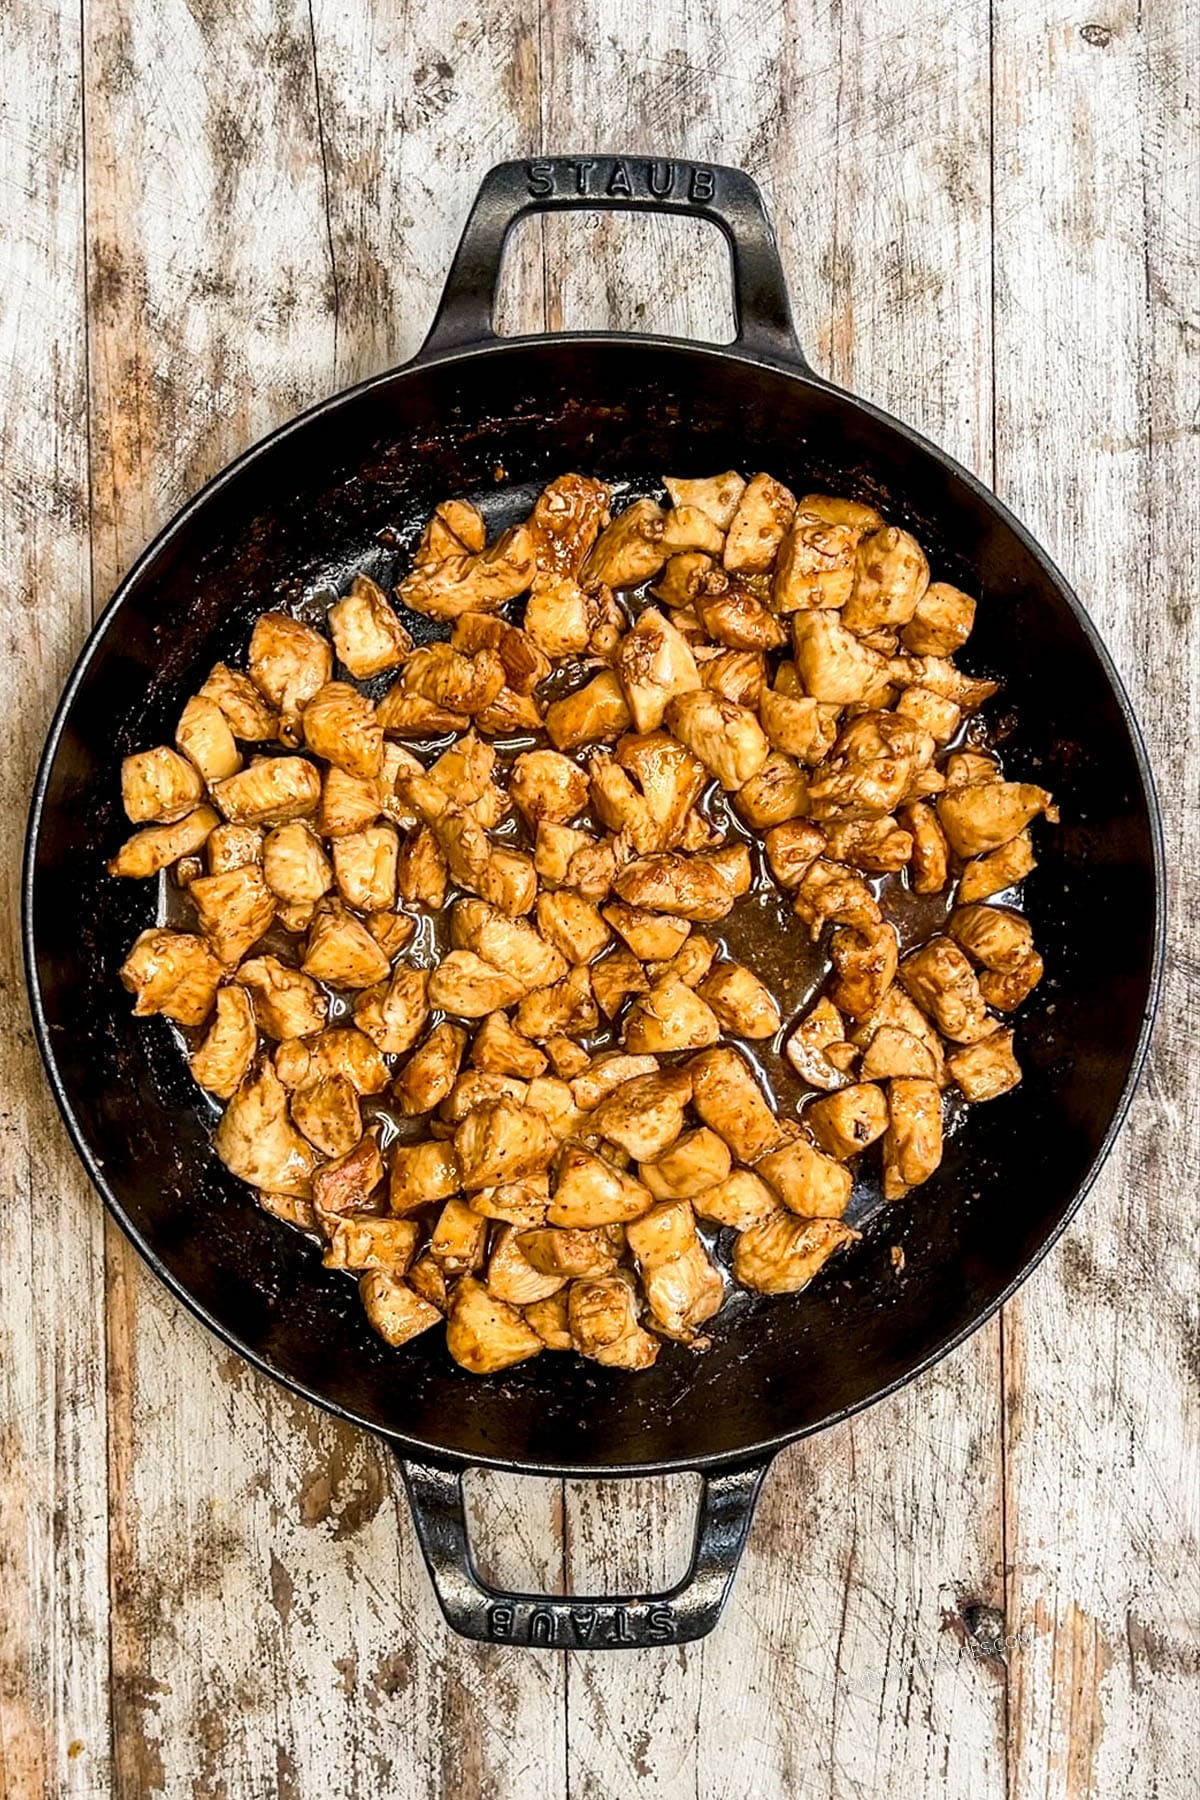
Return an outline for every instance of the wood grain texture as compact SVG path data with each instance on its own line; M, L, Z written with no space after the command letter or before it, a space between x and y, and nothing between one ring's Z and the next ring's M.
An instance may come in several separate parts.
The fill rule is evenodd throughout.
M0 1672L0 1797L108 1795L109 1734L101 1215L57 1119L35 1048L24 996L18 912L22 838L36 763L57 696L89 618L85 252L82 211L82 95L78 19L37 3L0 9L0 403L0 566L3 570L0 660L5 749L0 761L0 1094Z
M1197 824L1200 347L1195 309L1200 171L1186 0L1120 0L1097 20L1076 0L857 8L846 0L538 9L526 0L437 0L84 0L82 18L25 0L1 14L0 182L18 226L0 246L0 530L15 753L0 763L6 805L0 1262L0 1800L71 1795L227 1800L561 1794L579 1798L1025 1800L1190 1795L1200 1655L1195 1181ZM89 611L178 504L223 462L298 407L412 353L422 337L478 175L495 159L547 149L674 151L742 163L762 180L777 224L802 337L816 366L914 422L1001 489L1075 578L1132 685L1167 805L1175 935L1164 1021L1128 1132L1083 1218L1006 1317L894 1401L778 1459L726 1618L703 1646L608 1659L480 1649L451 1638L438 1615L387 1457L371 1443L267 1385L192 1324L101 1221L52 1118L20 1006L14 876L25 796L48 713ZM531 222L516 235L499 296L502 330L598 325L729 336L725 261L701 224L573 217ZM678 1574L692 1533L692 1482L561 1484L487 1475L470 1482L472 1526L484 1570L517 1587L643 1589Z

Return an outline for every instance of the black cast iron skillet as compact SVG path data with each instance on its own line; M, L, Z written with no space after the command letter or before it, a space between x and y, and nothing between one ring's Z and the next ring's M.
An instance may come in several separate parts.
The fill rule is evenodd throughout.
M242 457L178 515L125 579L84 650L51 729L34 796L27 855L24 928L34 1023L51 1082L76 1148L110 1209L161 1279L235 1350L290 1388L391 1441L400 1459L424 1552L448 1622L472 1638L601 1647L688 1640L711 1630L729 1587L764 1471L778 1449L896 1390L976 1329L1039 1261L1086 1193L1121 1124L1144 1052L1161 956L1162 853L1152 784L1128 698L1086 614L1052 563L981 484L909 429L815 376L796 346L779 259L756 185L737 170L686 163L592 158L503 164L483 181L429 337L416 360L316 407ZM1017 1028L1024 1083L1005 1099L974 1111L934 1179L889 1211L802 1299L755 1303L722 1326L704 1357L667 1345L654 1369L634 1377L549 1353L501 1377L477 1380L454 1366L437 1331L396 1352L370 1332L353 1288L300 1236L263 1213L210 1152L211 1116L165 1023L136 1021L115 973L135 934L155 920L154 884L109 881L102 863L126 834L118 779L123 754L170 738L181 706L216 659L239 656L259 611L342 588L357 569L389 583L432 506L448 495L471 494L496 524L522 513L547 478L578 468L639 490L665 472L702 474L732 466L870 500L920 536L938 574L983 597L969 661L1004 678L1008 771L1049 785L1062 807L1062 826L1042 831L1026 904L1049 969ZM731 245L738 333L728 347L601 333L497 340L490 325L502 245L515 221L536 210L584 207L673 212L714 222ZM683 1581L666 1594L617 1599L519 1596L486 1587L471 1563L460 1485L470 1464L569 1477L700 1470L702 1482L694 1561Z

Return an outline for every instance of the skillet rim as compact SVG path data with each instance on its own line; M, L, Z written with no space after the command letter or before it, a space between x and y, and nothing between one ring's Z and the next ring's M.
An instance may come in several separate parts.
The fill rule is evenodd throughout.
M461 1470L477 1467L552 1478L606 1479L721 1470L770 1461L783 1448L837 1424L892 1396L951 1354L990 1319L1034 1272L1075 1218L1121 1133L1144 1067L1161 993L1166 951L1166 862L1161 811L1142 732L1123 680L1091 617L1055 562L998 496L965 466L902 420L782 355L655 334L605 331L534 334L490 339L415 358L328 396L286 421L223 467L179 508L136 558L92 626L58 701L39 760L27 824L21 878L21 943L34 1034L52 1093L75 1152L109 1213L157 1278L198 1321L256 1370L306 1401L386 1442L400 1456ZM965 484L1040 567L1080 627L1112 691L1131 743L1151 840L1153 883L1152 955L1139 1030L1119 1100L1087 1172L1034 1252L1004 1289L903 1374L848 1406L837 1408L815 1422L730 1451L621 1463L574 1464L469 1454L385 1428L278 1369L218 1320L171 1271L129 1218L87 1139L59 1071L42 1000L34 909L36 862L53 765L79 689L119 613L160 551L215 496L269 450L343 406L408 375L563 344L608 350L651 349L766 369L802 387L821 390L890 432Z

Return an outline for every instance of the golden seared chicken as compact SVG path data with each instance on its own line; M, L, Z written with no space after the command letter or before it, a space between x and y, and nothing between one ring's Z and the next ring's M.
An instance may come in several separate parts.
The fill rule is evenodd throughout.
M201 850L219 823L219 815L209 806L199 806L174 823L148 827L133 834L106 865L109 875L127 878L147 878Z
M658 1341L640 1325L635 1287L626 1270L619 1270L610 1275L578 1280L572 1283L568 1297L568 1323L572 1345L581 1354L604 1365L633 1371L648 1368L655 1362L659 1351Z
M860 1234L833 1218L801 1218L784 1210L767 1216L741 1232L734 1243L733 1273L741 1285L768 1294L796 1293L808 1285L836 1250L857 1240Z
M215 1131L213 1142L217 1155L231 1173L255 1187L300 1198L311 1198L312 1178L321 1160L317 1152L292 1123L289 1111L289 1096L269 1062L264 1062L241 1085L231 1099Z
M243 962L237 973L237 981L250 995L257 1027L268 1037L280 1041L310 1037L323 1030L328 1018L328 999L318 983L300 970L289 966L273 955L264 955Z
M1009 1021L1046 972L1013 890L1035 867L1036 820L1058 817L1044 788L1007 779L976 715L998 686L957 667L977 604L932 574L921 544L873 507L839 495L795 495L768 472L687 476L613 508L609 487L586 473L560 475L495 543L473 501L451 495L429 517L397 589L400 603L441 622L415 646L388 593L363 572L329 608L327 627L270 611L255 624L246 670L218 663L181 715L173 742L125 758L122 793L136 830L108 864L115 877L157 877L178 929L144 931L120 972L141 1014L161 1013L195 1031L189 1066L224 1111L216 1147L265 1212L324 1241L326 1266L355 1275L370 1324L397 1348L444 1318L451 1355L470 1373L495 1374L547 1347L632 1372L709 1341L700 1334L731 1280L766 1294L798 1293L856 1233L845 1224L857 1181L899 1200L941 1162L943 1093L982 1102L1020 1082Z
M133 1010L136 1016L160 1014L186 1026L202 1026L212 1010L218 988L226 972L202 936L151 927L140 934L119 973L125 988L137 996Z
M125 757L122 763L121 774L122 800L127 817L134 823L171 823L183 819L203 799L205 784L203 776L195 765L173 749L164 746Z
M381 588L369 577L361 575L354 577L347 595L329 609L328 619L337 658L355 680L366 679L399 666L412 649L412 641Z
M198 693L187 702L176 729L175 745L192 763L207 786L239 772L243 760L228 720L214 699Z
M447 1346L454 1359L475 1374L491 1374L526 1360L542 1350L542 1341L516 1308L495 1297L474 1276L466 1275L458 1280L451 1294L446 1331Z
M193 1077L199 1085L220 1099L228 1100L237 1089L247 1074L255 1056L258 1041L256 1020L249 996L242 986L228 986L220 989L216 996L216 1011L203 1040L192 1053L189 1064Z

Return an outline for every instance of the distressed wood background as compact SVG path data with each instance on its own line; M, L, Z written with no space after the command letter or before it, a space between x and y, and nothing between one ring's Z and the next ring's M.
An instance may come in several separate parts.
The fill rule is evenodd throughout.
M0 1796L276 1800L514 1796L1021 1800L1194 1795L1200 1667L1197 1225L1200 590L1200 146L1189 0L765 0L545 7L518 0L6 0L0 7L0 605L4 617L0 991ZM413 352L480 172L510 154L587 148L685 154L742 163L767 190L806 343L817 366L914 422L996 487L1072 574L1113 650L1146 726L1166 812L1174 938L1160 1029L1129 1127L1084 1215L1003 1317L898 1399L777 1459L726 1620L702 1647L610 1658L480 1649L449 1637L434 1606L390 1460L372 1444L259 1380L206 1335L145 1274L78 1173L40 1075L24 1008L16 919L20 844L32 771L54 701L90 621L145 540L218 466L299 407ZM615 219L527 225L505 272L508 328L615 323L716 336L729 329L726 275L703 226ZM475 1522L485 1564L509 1579L579 1586L653 1582L682 1565L691 1514L687 1481L587 1487L490 1478L475 1483Z

